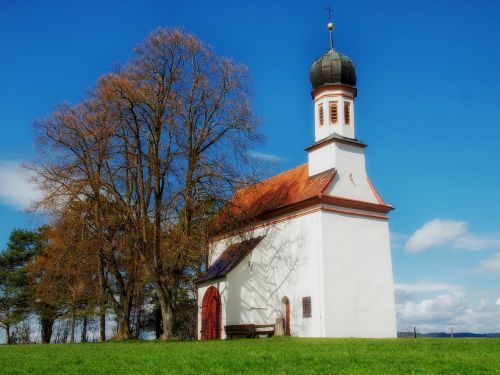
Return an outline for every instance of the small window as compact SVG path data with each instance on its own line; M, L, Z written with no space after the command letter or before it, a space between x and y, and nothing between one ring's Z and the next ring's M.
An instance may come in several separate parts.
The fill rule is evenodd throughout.
M323 104L321 102L318 107L319 124L321 126L323 126L324 122Z
M312 313L311 310L311 297L303 297L302 299L303 317L304 318L311 318Z
M329 108L330 112L330 124L336 124L338 119L338 103L336 102L330 102Z
M345 125L350 125L351 116L350 107L350 102L344 102L344 115Z

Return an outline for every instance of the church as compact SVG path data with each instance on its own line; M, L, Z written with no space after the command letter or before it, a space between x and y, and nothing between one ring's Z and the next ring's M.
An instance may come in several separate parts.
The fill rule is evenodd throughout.
M357 95L355 66L349 58L341 54L333 47L332 34L333 24L329 23L330 47L326 53L314 61L310 69L314 115L314 142L307 148L308 162L237 192L226 211L243 223L236 231L227 227L212 238L209 248L207 271L196 281L198 297L197 339L217 339L231 336L229 329L273 326L275 330L287 335L302 337L337 337L396 338L394 295L388 215L393 208L381 198L367 174L365 166L365 144L356 138L355 99Z

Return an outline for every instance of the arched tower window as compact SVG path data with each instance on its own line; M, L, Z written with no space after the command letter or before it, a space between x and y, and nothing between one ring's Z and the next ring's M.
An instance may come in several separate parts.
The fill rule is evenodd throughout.
M334 101L333 101L329 103L330 122L330 124L336 124L338 120L338 102Z
M324 122L324 116L323 105L321 102L318 107L318 111L319 123L320 126L323 126Z
M344 102L344 119L345 125L350 125L351 123L351 107L350 102Z

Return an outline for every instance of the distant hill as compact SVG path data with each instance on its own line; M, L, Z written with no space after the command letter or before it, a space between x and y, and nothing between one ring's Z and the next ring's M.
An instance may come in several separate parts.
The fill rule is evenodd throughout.
M500 338L500 333L483 333L479 334L477 333L463 332L453 333L454 338L480 337L487 338ZM451 336L449 332L437 332L425 333L425 334L417 332L417 337L440 338L448 338ZM398 332L398 337L405 338L409 338L414 337L413 332Z

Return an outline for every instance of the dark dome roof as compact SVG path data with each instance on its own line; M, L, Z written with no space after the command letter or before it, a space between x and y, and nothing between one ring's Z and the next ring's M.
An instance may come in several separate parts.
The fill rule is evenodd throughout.
M355 87L356 85L356 77L355 68L353 62L346 56L339 54L334 48L330 48L327 53L317 59L312 65L310 69L310 80L314 91L322 85L335 84L343 84Z

